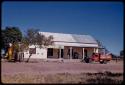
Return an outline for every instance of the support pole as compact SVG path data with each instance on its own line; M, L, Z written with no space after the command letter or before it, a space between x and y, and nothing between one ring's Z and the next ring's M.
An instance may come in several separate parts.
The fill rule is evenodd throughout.
M98 48L96 48L96 53L99 53Z
M94 52L95 54L95 50L96 50L94 47Z
M84 47L83 49L83 60L84 58Z
M59 57L61 60L61 48L59 48Z
M70 59L72 59L72 47L70 47Z

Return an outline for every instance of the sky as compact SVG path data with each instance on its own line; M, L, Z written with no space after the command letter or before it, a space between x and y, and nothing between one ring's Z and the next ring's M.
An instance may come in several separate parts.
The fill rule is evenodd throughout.
M123 50L123 18L124 14L123 13L124 7L122 2L96 2L98 1L93 2L89 1L89 2L82 1L76 2L66 2L62 1L58 2L54 1L42 2L17 2L15 1L11 2L7 1L2 3L2 29L3 29L8 26L12 26L19 27L23 33L24 32L28 29L31 28L41 29L40 30L40 31L49 32L66 33L75 34L90 35L96 39L97 39L102 42L102 43L110 52L114 54L119 55L120 51Z

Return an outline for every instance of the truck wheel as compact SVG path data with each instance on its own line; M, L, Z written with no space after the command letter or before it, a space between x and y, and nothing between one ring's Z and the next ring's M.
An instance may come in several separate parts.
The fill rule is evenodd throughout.
M89 58L85 57L84 61L87 63L89 63Z
M104 62L104 60L100 60L100 63L103 64Z
M92 63L93 61L90 57L89 59L89 63Z
M107 60L106 61L105 59L104 64L107 64Z

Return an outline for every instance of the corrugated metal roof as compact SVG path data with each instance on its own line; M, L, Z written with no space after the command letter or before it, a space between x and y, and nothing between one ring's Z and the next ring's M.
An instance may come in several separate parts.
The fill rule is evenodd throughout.
M89 35L83 35L69 34L59 33L45 32L39 32L42 34L48 37L48 36L52 35L54 38L53 42L54 41L60 42L64 42L77 43L84 43L97 44L96 40L91 36Z
M96 41L92 36L88 35L77 35L73 34L72 36L75 40L76 41L82 43L98 43Z

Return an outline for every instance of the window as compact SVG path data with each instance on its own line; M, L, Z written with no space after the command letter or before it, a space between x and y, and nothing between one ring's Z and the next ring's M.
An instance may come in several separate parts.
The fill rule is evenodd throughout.
M36 48L30 48L29 50L29 54L36 54Z
M47 56L53 56L53 48L48 48L47 54L49 55Z

